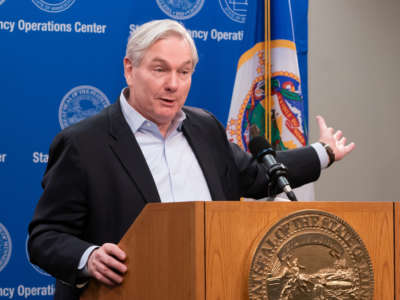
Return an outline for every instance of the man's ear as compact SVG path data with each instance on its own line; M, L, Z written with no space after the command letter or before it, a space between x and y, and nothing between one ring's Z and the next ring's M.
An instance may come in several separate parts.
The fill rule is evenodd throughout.
M132 81L132 73L133 65L130 59L126 57L125 57L123 61L124 67L124 74L126 81L126 82L129 87Z

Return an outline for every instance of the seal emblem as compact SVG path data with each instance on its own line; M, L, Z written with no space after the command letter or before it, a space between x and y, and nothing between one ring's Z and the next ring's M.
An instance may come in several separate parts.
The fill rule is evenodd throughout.
M64 11L68 9L74 4L75 0L55 0L51 1L47 0L48 1L40 0L32 0L33 4L43 11L51 13L58 13Z
M194 0L196 1L190 0L156 0L156 2L159 7L164 13L170 17L175 19L182 20L188 19L192 17L198 13L201 9L204 3L204 0Z
M110 102L104 93L103 93L98 89L92 86L82 85L83 86L78 86L69 91L63 98L60 105L59 110L59 122L62 129L82 120L99 112L106 107L110 105Z
M11 256L12 248L12 243L10 235L5 226L1 223L0 224L0 272L5 268L8 263Z
M6 0L0 0L0 5L2 5L5 1Z
M373 299L373 293L374 283L372 267L369 255L362 241L356 232L343 220L331 214L321 211L311 210L297 212L281 220L270 229L259 244L253 257L249 277L249 300L287 300L294 299L298 300L329 299L353 300L358 299Z
M239 23L245 23L247 14L248 3L247 0L219 0L219 3L221 8L225 14L227 16L232 20Z

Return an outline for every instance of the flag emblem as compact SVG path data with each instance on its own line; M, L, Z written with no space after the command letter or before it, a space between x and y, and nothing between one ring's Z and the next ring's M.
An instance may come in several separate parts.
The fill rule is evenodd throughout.
M272 135L271 139L275 149L291 149L306 145L306 138L304 134L304 122L302 117L303 101L300 84L300 78L293 73L285 72L274 72L272 76L271 86L272 90L271 94L273 99L273 106L271 115ZM282 133L289 132L290 134L290 138L282 141Z
M256 47L243 54L239 63L238 72L245 73L248 68L256 70L255 76L253 76L252 80L242 82L247 85L244 90L247 93L235 94L242 98L234 102L237 105L232 105L227 126L227 131L230 141L234 142L247 151L247 146L250 139L253 134L261 135L265 135L265 79L264 75L265 71L265 51L263 47ZM259 43L263 45L265 43Z

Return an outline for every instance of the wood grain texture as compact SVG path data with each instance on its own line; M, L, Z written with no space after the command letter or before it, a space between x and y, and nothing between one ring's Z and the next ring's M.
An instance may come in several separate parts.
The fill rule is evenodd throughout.
M176 300L205 300L204 239L204 202L191 202L189 203L148 204L126 234L119 244L122 249L127 253L128 258L126 262L128 266L128 272L125 277L122 285L115 288L111 288L91 282L89 288L81 298L85 300L100 300L119 299L130 300L134 299L147 300L161 299Z
M248 299L247 281L251 260L255 250L262 237L267 233L269 228L286 216L297 211L307 209L315 209L328 212L341 218L356 231L364 243L370 255L374 271L374 300L394 299L393 288L394 284L393 247L393 203L358 203L342 202L330 203L318 202L288 203L234 202L206 203L206 300L223 299Z
M399 243L398 234L400 212L398 206L393 214L393 203L383 202L379 203L339 202L332 203L316 202L291 203L273 202L191 202L193 203L148 204L120 243L121 248L128 252L128 272L123 285L112 289L92 283L82 299L86 300L131 299L148 300L152 299L219 300L248 300L247 281L252 257L260 241L270 228L283 218L297 211L314 209L327 212L341 218L358 233L369 253L374 271L374 299L379 300L394 299L395 290L399 294L398 286L394 289L394 245ZM400 260L398 251L396 251L397 271L397 282L399 278L398 264ZM397 234L393 228L394 217L396 220Z

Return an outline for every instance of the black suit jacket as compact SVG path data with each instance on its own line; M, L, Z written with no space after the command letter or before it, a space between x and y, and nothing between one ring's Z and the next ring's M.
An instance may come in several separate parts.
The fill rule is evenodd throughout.
M82 254L90 245L101 245L106 242L118 243L121 238L148 202L159 202L160 199L152 176L137 142L122 114L119 101L107 108L97 115L65 129L56 136L51 146L48 164L42 183L44 191L37 205L33 219L29 226L29 248L31 261L57 278L55 299L78 299L81 291L74 286L77 280L77 267ZM264 168L252 161L250 156L228 141L223 126L209 113L200 109L185 107L186 117L182 129L199 162L209 188L213 200L237 200L242 196L257 198L266 196L266 173ZM291 185L296 186L316 180L320 173L320 163L316 152L310 147L278 154L279 159L289 167Z

